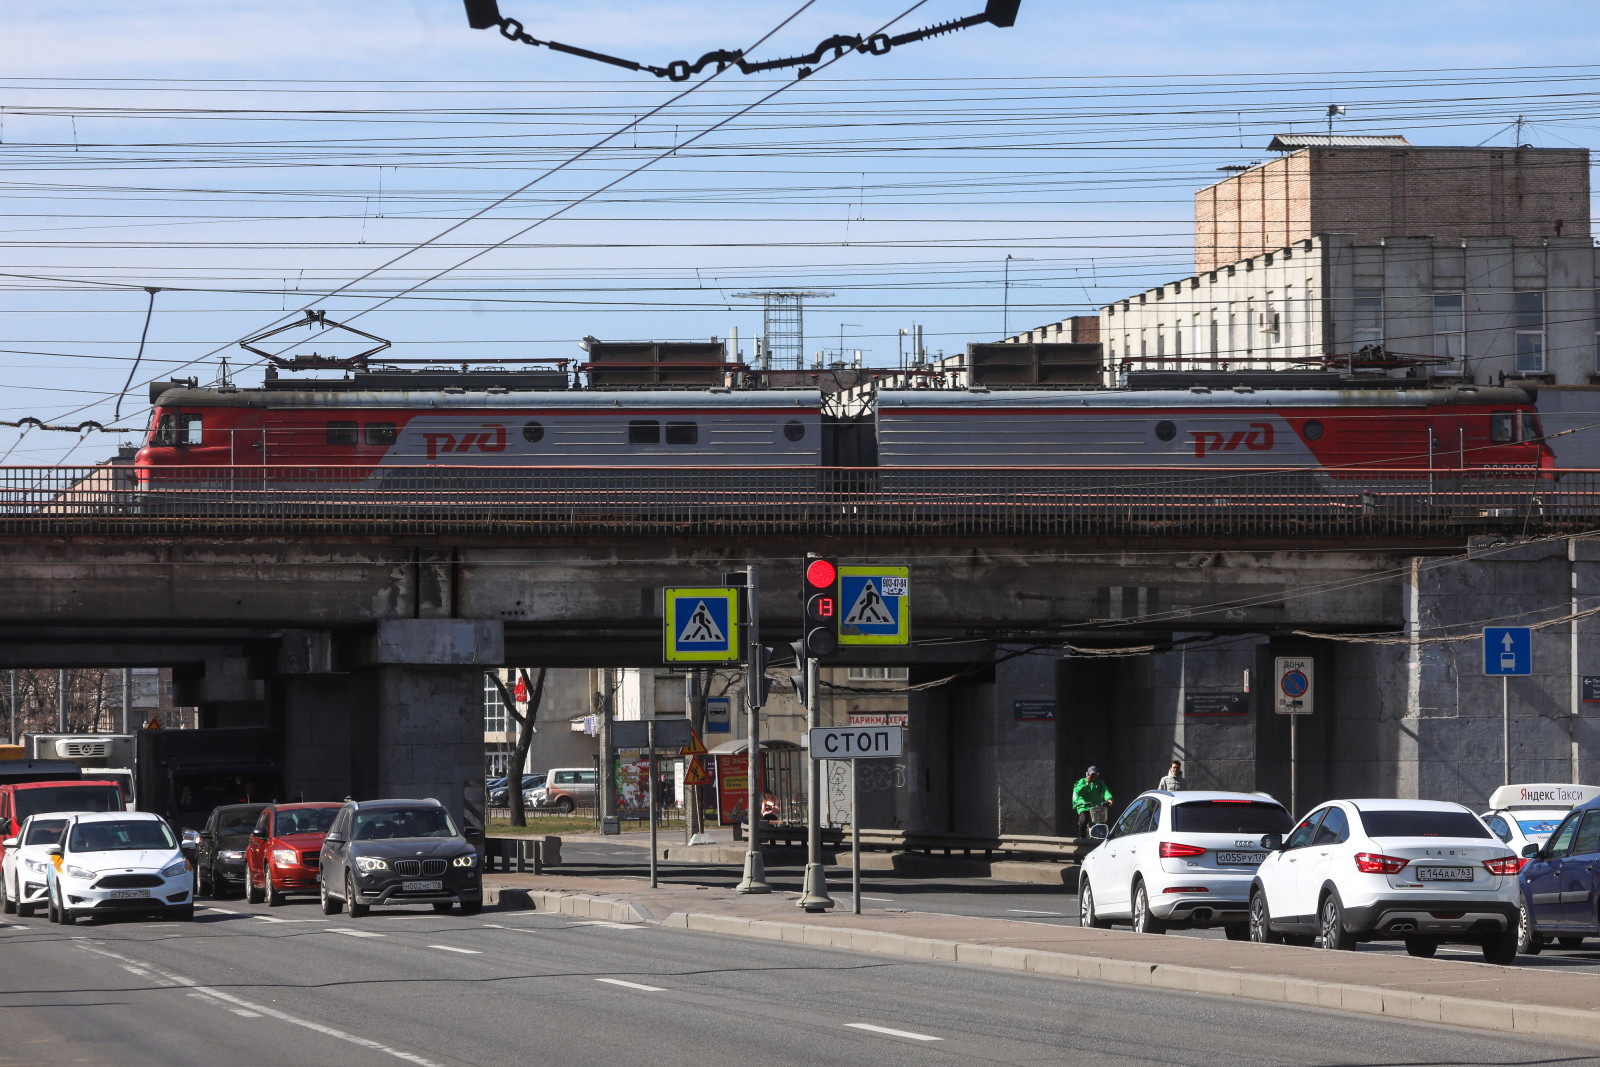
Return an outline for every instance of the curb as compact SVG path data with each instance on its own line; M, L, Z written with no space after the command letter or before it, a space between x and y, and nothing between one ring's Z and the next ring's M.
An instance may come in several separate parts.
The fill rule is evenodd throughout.
M1013 947L985 945L866 930L691 913L675 912L662 921L664 926L702 932L928 960L950 962L1148 988L1219 995L1484 1030L1600 1042L1600 1012L1488 1001L1271 975L1086 956Z
M655 923L655 919L644 907L627 901L554 891L501 887L489 887L484 889L484 905L490 907L498 907L510 910L533 910L622 923Z

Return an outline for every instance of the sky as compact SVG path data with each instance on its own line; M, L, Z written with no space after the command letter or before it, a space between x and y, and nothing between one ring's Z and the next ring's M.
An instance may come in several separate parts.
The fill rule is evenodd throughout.
M1264 160L1272 133L1323 131L1328 104L1345 105L1338 132L1403 133L1415 144L1515 144L1551 147L1592 147L1600 127L1600 13L1583 3L1075 3L1023 0L1015 28L978 27L875 55L848 54L805 79L725 73L673 83L474 31L452 0L17 4L0 9L0 420L96 421L124 432L71 434L0 428L0 463L92 463L138 437L148 414L145 382L174 375L216 381L222 356L240 385L259 383L262 370L236 342L314 308L393 342L392 355L447 363L581 358L578 339L702 339L738 329L746 358L761 327L760 300L738 294L771 289L826 292L806 303L806 357L895 366L917 324L932 356L1072 315L1192 271L1192 196L1225 166ZM657 65L727 47L763 57L804 53L833 33L897 32L978 12L981 0L832 0L596 1L579 5L500 0L530 34ZM326 337L295 351L348 352Z

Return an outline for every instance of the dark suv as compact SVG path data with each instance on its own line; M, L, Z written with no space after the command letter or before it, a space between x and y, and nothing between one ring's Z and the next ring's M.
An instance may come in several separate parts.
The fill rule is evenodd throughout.
M363 917L373 905L431 903L437 912L447 912L458 903L463 915L477 914L482 908L481 864L475 843L482 832L471 826L459 831L444 805L432 800L348 801L336 816L324 840L320 854L322 911L331 916L347 906L352 917Z

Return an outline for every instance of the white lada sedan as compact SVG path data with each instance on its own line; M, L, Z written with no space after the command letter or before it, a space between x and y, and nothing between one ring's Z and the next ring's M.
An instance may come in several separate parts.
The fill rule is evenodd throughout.
M194 918L191 866L182 854L178 840L166 822L155 814L140 812L77 813L69 816L58 845L51 846L47 906L51 921L70 926L78 917L154 912L184 921Z
M1516 960L1519 901L1517 875L1523 861L1511 853L1478 816L1459 804L1441 802L1373 799L1332 801L1313 810L1284 840L1269 834L1260 843L1269 853L1256 872L1250 896L1250 936L1253 941L1310 944L1318 938L1325 949L1350 949L1363 940L1403 940L1410 955L1430 958L1442 941L1478 943L1487 962L1505 964Z

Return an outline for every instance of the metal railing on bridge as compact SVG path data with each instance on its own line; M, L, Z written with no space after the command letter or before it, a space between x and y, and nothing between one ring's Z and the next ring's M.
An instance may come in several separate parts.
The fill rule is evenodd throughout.
M1600 526L1600 470L1469 472L1252 470L1204 468L865 468L339 467L133 468L104 465L89 467L0 467L0 535L186 535L445 534L547 536L607 535L701 537L797 535L1051 537L1270 537L1461 536L1470 534L1567 532Z

